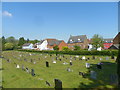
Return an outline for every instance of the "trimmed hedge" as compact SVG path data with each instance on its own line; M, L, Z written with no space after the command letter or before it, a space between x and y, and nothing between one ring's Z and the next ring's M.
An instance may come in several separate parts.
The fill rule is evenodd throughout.
M45 50L41 51L35 50L25 50L19 49L18 51L32 52L40 53L44 53L55 54L63 54L76 55L96 55L109 56L113 55L117 56L118 54L118 50L109 50L95 51L89 51L85 50L75 51L51 51Z

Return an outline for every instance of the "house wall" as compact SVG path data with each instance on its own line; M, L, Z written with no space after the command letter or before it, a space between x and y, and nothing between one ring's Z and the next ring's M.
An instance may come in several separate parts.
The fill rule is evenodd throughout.
M44 42L40 45L37 45L37 48L40 50L47 50L48 49L47 46L48 43L46 39L45 41L42 41Z
M58 46L60 51L61 51L63 47L67 47L68 46L63 40Z
M33 49L33 44L28 45L30 46L22 46L22 49Z

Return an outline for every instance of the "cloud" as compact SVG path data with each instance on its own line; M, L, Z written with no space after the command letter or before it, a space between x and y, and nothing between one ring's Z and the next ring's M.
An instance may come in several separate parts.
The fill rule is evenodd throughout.
M3 13L3 17L4 16L12 17L12 13L11 13L7 11L3 11L2 15Z

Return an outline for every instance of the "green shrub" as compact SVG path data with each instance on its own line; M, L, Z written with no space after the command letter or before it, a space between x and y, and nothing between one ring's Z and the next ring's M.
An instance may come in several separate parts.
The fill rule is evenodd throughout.
M35 50L24 50L20 49L19 51L31 52L42 53L57 54L55 53L59 54L63 54L76 55L100 55L105 56L106 55L110 56L113 55L117 56L118 54L118 50L111 50L113 51L109 50L95 51L96 50L92 51L83 50L75 51L68 51L70 50L66 51L51 51L45 50L41 51Z

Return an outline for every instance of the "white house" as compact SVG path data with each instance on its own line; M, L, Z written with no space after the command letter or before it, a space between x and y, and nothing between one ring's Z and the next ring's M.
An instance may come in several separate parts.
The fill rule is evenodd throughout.
M22 49L34 49L33 44L31 43L25 43L24 45L23 43Z
M92 44L88 44L88 51L94 50L95 49ZM103 49L100 47L96 49L98 50L96 51L101 51Z
M41 50L48 50L47 46L48 44L47 40L44 40L36 44L38 49Z

